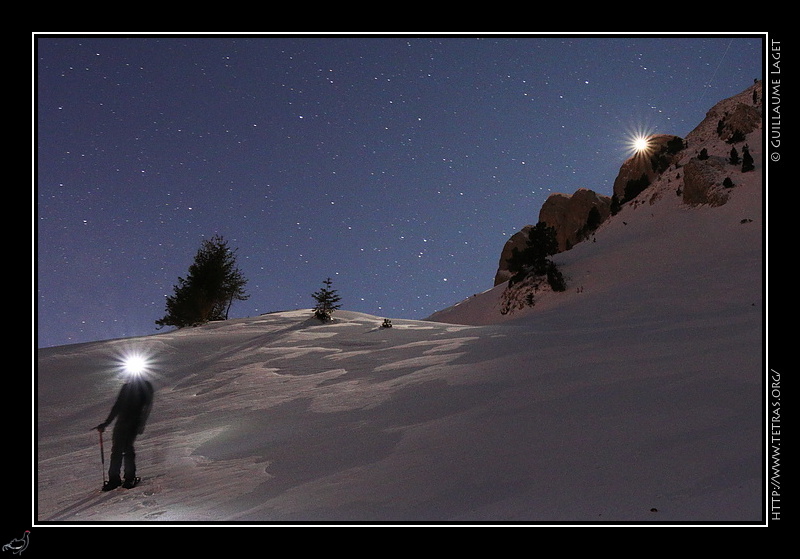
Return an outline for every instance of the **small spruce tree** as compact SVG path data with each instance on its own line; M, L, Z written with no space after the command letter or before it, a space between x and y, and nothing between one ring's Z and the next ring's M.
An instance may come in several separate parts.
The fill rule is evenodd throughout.
M554 262L548 261L546 274L548 283L553 291L562 292L566 290L566 281L564 278L562 273Z
M746 144L743 148L742 162L742 166L741 171L744 172L748 172L754 170L754 161L749 151L749 148Z
M331 320L333 312L342 306L338 304L341 299L336 290L331 288L332 284L331 278L327 278L323 283L323 287L312 295L316 302L314 309L314 316L325 323Z
M587 215L586 223L577 231L577 240L582 241L588 237L599 227L602 222L602 217L597 207L598 206L592 206Z
M667 151L670 155L674 155L678 153L685 148L686 144L682 138L678 137L675 137L669 141L666 146Z

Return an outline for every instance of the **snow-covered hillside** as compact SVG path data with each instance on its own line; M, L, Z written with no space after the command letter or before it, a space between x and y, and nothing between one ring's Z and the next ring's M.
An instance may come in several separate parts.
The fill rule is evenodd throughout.
M503 315L500 302L506 283L431 315L430 320L452 323L471 324L493 324L541 314L544 310L577 304L586 305L588 299L599 298L598 304L609 313L625 302L615 300L615 295L638 307L641 301L625 295L631 289L677 289L684 293L682 306L695 306L710 284L733 281L740 273L729 278L717 276L718 267L724 266L729 250L737 251L741 235L753 238L752 250L757 251L758 284L751 286L761 294L762 251L764 242L762 216L763 201L762 132L761 126L736 146L747 144L756 164L754 171L741 173L741 166L727 165L725 170L735 186L722 192L731 197L723 207L691 206L683 203L680 196L685 165L705 147L710 157L728 159L732 145L721 140L715 131L720 116L733 112L737 104L752 105L752 90L762 91L760 83L731 98L721 101L710 110L705 120L687 136L688 147L680 154L678 165L673 165L643 192L602 225L589 240L553 257L566 277L569 288L567 294L540 291L536 295L534 308L525 308ZM680 281L663 277L684 271L689 276ZM728 297L729 291L719 290L715 294L705 293L705 297ZM699 283L697 294L687 291L689 284ZM579 292L580 298L569 294Z
M555 257L569 284L567 292L542 294L533 308L502 317L495 309L501 285L423 321L393 320L393 328L381 328L382 318L339 310L333 324L319 324L308 310L282 312L148 337L39 349L37 379L36 523L98 521L171 522L468 522L759 522L764 520L763 393L763 238L761 129L747 138L757 169L736 176L726 205L689 207L675 194L676 176L667 176L599 228L593 239ZM131 351L148 354L157 397L148 427L137 443L141 487L100 494L103 478L97 432L90 429L105 418L120 386L119 360ZM720 143L708 151L730 150Z

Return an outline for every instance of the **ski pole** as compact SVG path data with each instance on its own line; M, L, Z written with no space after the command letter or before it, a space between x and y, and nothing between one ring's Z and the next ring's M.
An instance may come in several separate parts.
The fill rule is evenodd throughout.
M98 430L99 434L99 438L101 457L101 463L103 478L103 483L105 486L106 482L105 470L104 459L103 436L103 430Z

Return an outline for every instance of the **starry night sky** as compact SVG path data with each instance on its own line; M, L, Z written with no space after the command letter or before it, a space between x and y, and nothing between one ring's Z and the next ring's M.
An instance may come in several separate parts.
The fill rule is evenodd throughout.
M34 35L34 259L37 347L157 333L155 321L165 315L165 297L186 272L203 240L219 234L237 251L237 262L247 281L248 301L233 303L231 318L314 306L311 295L330 275L345 308L391 318L422 318L492 286L501 250L510 235L536 220L548 194L589 188L608 196L634 130L686 135L717 101L743 91L762 75L764 36L477 36L149 36Z

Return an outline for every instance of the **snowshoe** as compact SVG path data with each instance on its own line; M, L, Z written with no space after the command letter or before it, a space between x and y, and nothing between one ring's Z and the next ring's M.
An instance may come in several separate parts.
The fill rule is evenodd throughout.
M126 480L122 485L122 487L126 489L130 489L138 485L142 478L138 477L133 478L135 479L130 480Z

